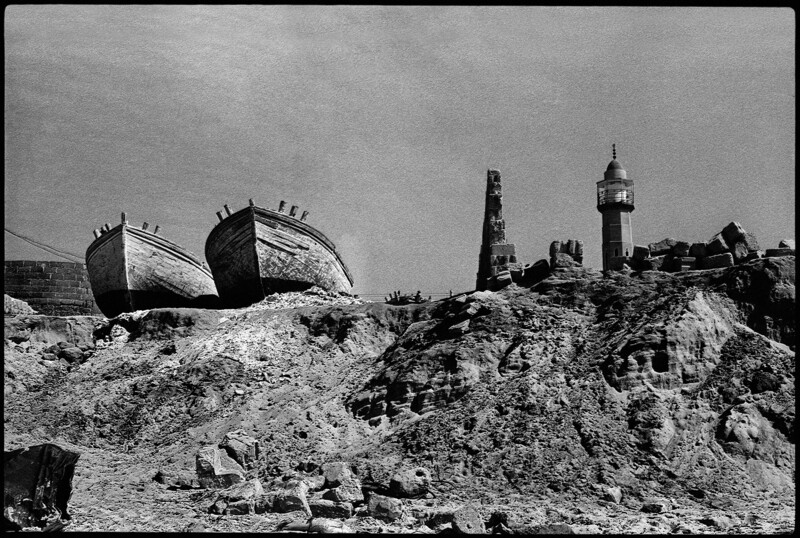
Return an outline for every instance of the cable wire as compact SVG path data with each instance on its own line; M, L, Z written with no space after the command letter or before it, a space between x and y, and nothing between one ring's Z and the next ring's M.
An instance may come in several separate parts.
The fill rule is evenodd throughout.
M67 260L70 262L84 264L82 256L62 250L40 242L4 227L5 231L45 251Z

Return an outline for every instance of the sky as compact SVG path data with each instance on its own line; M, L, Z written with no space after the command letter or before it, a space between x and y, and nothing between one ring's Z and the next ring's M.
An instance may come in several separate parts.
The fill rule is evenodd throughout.
M474 290L481 239L487 168L501 170L507 238L524 264L546 258L552 240L582 239L585 265L601 269L601 216L596 207L596 186L611 159L611 144L635 186L636 208L632 215L634 243L644 245L669 237L692 242L707 240L733 220L755 234L763 250L795 235L795 12L788 8L366 6L12 5L5 10L5 157L4 212L5 228L83 258L96 227L118 224L123 210L132 224L161 225L161 233L204 260L204 243L225 203L236 211L252 200L274 210L281 200L309 211L308 220L335 244L356 281L352 292L377 299L395 290L436 294ZM62 260L6 232L4 259Z

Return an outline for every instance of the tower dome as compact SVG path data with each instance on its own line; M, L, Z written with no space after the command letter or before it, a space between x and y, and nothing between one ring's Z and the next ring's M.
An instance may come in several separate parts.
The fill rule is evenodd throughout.
M623 169L622 165L615 159L613 159L609 164L607 168L607 170Z

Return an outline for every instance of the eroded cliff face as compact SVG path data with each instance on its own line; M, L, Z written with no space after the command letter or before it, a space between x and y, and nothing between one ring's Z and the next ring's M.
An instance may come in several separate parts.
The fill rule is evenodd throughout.
M680 274L650 272L609 276L584 268L559 269L531 289L511 286L499 292L476 292L433 303L399 306L334 299L315 303L269 300L246 309L218 311L184 309L143 311L98 323L94 354L69 364L61 360L42 360L46 342L8 334L36 324L6 318L6 448L51 441L86 451L87 466L107 453L123 454L132 467L124 479L148 485L157 472L191 472L199 447L216 442L232 430L242 430L260 441L262 455L253 473L264 480L313 468L328 461L353 461L367 487L388 491L392 473L414 467L428 469L437 502L455 498L502 505L515 498L559 500L605 498L609 488L619 488L622 505L637 511L650 495L704 503L736 498L745 503L769 498L794 499L794 257L759 259L732 268ZM88 468L77 470L73 499L83 517L106 518L93 506L112 489L112 479L98 484Z

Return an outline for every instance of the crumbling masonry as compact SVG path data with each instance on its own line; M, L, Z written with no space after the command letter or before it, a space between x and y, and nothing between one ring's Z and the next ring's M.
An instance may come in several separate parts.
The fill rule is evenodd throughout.
M517 272L522 270L522 263L517 263L514 244L506 243L505 222L502 216L502 193L501 176L498 170L488 169L487 174L487 183L482 245L480 252L476 286L476 290L495 290L511 283L511 271Z

